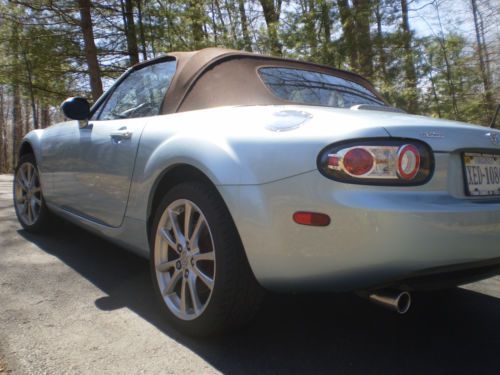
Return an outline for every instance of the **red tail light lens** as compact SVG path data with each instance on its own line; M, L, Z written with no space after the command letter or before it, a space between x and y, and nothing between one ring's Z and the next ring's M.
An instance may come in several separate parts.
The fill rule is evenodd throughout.
M370 152L365 149L361 148L353 148L346 153L343 158L343 164L346 171L350 174L356 176L361 176L366 174L371 171L374 165L374 157Z
M318 167L322 174L329 178L343 182L362 184L385 185L420 185L426 183L431 177L434 167L434 160L432 151L428 145L419 141L393 138L389 139L378 139L344 142L332 145L325 148L318 157Z

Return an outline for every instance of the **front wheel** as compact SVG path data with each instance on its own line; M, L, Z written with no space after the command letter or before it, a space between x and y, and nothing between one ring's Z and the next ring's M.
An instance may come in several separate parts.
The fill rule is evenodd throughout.
M50 214L45 204L37 166L35 158L32 154L22 155L15 171L14 184L13 188L15 212L19 221L25 230L32 232L43 232L49 226L50 218Z
M205 335L224 332L245 323L252 318L258 307L262 293L250 269L239 237L228 211L218 193L212 188L198 182L179 184L167 193L159 207L153 224L151 258L151 272L156 293L169 320L178 328L184 332L193 335Z

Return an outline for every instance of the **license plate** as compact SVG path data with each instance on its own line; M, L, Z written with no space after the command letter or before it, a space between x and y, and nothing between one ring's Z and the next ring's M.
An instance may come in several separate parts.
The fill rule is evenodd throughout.
M500 195L500 154L469 153L465 153L463 157L465 169L466 181L466 188L468 195L475 196L496 196Z

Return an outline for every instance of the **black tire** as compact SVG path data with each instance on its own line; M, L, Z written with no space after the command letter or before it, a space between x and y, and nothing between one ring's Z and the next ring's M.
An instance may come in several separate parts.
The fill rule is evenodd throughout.
M20 168L27 163L30 163L36 173L39 185L40 183L36 160L33 154L26 154L20 157L18 164L15 170L13 188L13 195L15 211L19 222L25 230L34 233L43 233L50 227L51 219L51 215L47 207L44 199L41 184L40 187L40 192L36 194L40 201L39 212L38 217L34 221L30 223L25 220L19 210L19 205L16 199L16 187Z
M231 216L221 197L215 189L200 182L188 182L177 185L167 192L156 212L152 226L151 239L151 253L150 262L151 274L156 295L166 317L176 328L184 333L194 336L204 336L225 333L247 324L256 314L263 296L263 290L257 282L249 266L242 244ZM196 204L203 214L210 229L213 242L217 272L214 271L214 282L212 291L206 306L201 315L191 320L184 320L175 315L167 305L161 292L155 266L155 238L162 215L168 206L179 199L188 200Z

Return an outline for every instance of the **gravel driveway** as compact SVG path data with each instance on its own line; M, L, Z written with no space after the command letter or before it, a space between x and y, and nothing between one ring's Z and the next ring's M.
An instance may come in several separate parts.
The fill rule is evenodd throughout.
M252 325L243 331L228 337L200 340L185 337L165 324L154 301L146 261L84 231L61 222L56 232L44 236L32 235L22 230L16 221L11 198L11 176L0 176L0 357L5 359L7 368L15 374L143 374L174 373L178 374L233 373L265 374L282 373L447 373L451 372L498 373L500 368L500 278L494 278L450 291L414 296L414 308L406 316L399 316L351 295L283 296L269 295L260 314Z

